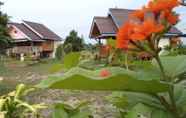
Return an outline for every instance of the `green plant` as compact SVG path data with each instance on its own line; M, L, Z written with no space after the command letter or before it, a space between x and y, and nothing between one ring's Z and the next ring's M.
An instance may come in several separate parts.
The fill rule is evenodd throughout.
M63 46L63 44L62 44L57 47L55 55L58 60L62 60L62 58L63 58L65 54Z
M38 118L39 118L38 110L41 109L45 108L47 107L43 104L37 104L31 105L25 101L23 101L23 97L29 93L30 92L34 90L33 88L27 88L25 85L21 84L17 86L15 91L11 92L6 95L0 96L0 113L3 118L27 118L29 114L30 115L34 116Z
M68 104L62 103L58 103L54 105L54 109L53 113L52 118L93 118L90 111L87 108L88 103L86 102L82 102L78 104L73 106Z
M42 88L60 89L85 90L103 90L120 91L123 93L114 99L114 105L120 108L121 113L123 118L186 118L186 90L184 82L186 78L186 55L174 56L160 56L159 54L161 50L159 47L159 43L162 38L178 21L178 16L172 11L174 7L178 6L179 2L176 0L154 0L149 3L146 8L136 11L132 14L132 18L138 19L141 22L134 22L133 19L123 25L119 30L117 41L117 47L128 52L130 49L130 44L138 50L152 55L153 60L147 63L139 65L141 63L133 64L133 68L126 69L119 67L109 67L96 70L92 71L78 67L73 68L71 69L61 77L51 77L47 80L42 81L37 87ZM156 19L152 18L146 18L147 9L154 15Z
M82 51L84 48L84 41L83 37L79 37L77 32L74 30L72 30L69 34L69 36L67 36L63 45L64 45L64 50L66 54L70 52L75 52Z
M8 35L8 31L7 24L9 19L8 15L3 13L0 8L0 61L1 61L1 56L5 54L6 54L6 49L10 47L11 43L10 40L10 36ZM1 5L0 3L0 7L1 7L2 4L3 6L3 2Z

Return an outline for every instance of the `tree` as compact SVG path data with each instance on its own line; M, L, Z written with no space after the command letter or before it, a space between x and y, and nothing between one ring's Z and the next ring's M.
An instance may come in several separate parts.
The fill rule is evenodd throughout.
M9 37L7 25L9 17L8 16L8 15L2 12L1 9L0 9L0 55L4 54L7 48L9 48L11 43L10 42L10 37ZM0 2L0 7L1 8L1 7L3 4L4 3Z
M72 30L69 34L69 36L67 36L65 41L64 44L64 49L65 47L72 48L67 50L70 50L74 52L76 52L80 51L84 49L84 41L83 37L79 37L77 32L74 30Z

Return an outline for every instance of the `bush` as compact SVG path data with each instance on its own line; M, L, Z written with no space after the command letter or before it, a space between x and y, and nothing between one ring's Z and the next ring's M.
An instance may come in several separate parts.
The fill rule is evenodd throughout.
M56 52L56 54L55 55L58 60L61 60L63 58L64 54L63 45L62 44L58 46Z

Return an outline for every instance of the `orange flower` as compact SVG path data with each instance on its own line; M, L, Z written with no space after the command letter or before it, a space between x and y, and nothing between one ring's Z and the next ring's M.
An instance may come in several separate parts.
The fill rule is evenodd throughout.
M141 20L144 20L146 9L145 11L145 7L144 6L142 10L137 10L133 12L130 16L130 17L135 18L137 18Z
M166 3L167 6L166 7L171 10L176 7L180 5L180 2L177 0L168 0L167 5ZM165 1L166 1L167 0L165 0Z
M148 5L148 9L156 14L157 14L164 10L171 10L180 4L178 0L153 0L155 1L150 1Z
M170 10L164 10L166 11L162 11L160 15L160 19L164 19L167 20L170 24L174 25L178 22L179 18L179 16L178 15L174 15Z
M143 24L137 24L134 29L134 33L132 34L131 34L130 38L133 40L144 40L149 37L152 33L157 33L163 31L164 27L163 25L159 24L158 24L152 19L148 19L144 21Z
M174 25L178 22L179 18L179 16L177 15L170 14L167 18L167 19L170 24Z
M107 77L111 75L111 74L108 70L104 69L105 70L101 70L100 75L100 77Z
M128 48L129 40L130 40L129 37L132 32L133 28L133 24L129 22L128 22L124 24L119 30L117 34L117 39L116 44L117 48L123 49L127 49Z
M163 3L158 1L160 0L155 1L157 2L153 1L150 1L148 4L148 10L152 11L153 13L158 14L163 8L164 10L164 4L161 4Z
M133 34L129 37L133 40L142 40L146 39L146 36L144 34L140 33L135 33Z

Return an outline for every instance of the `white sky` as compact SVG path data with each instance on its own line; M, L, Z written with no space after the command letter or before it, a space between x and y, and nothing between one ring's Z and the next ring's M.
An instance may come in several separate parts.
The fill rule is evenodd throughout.
M8 15L12 17L11 20L15 22L18 22L22 20L26 20L36 22L43 23L63 38L65 38L68 33L73 29L77 30L79 34L84 36L87 42L91 42L88 38L89 33L92 20L94 16L106 16L109 8L112 8L117 6L119 8L127 8L132 9L139 8L145 4L148 0L0 0L6 3L3 7L3 11L7 13ZM186 16L186 8L179 10L179 11ZM186 29L186 19L185 21L185 26L183 27L183 22L180 26L183 28L182 29Z

